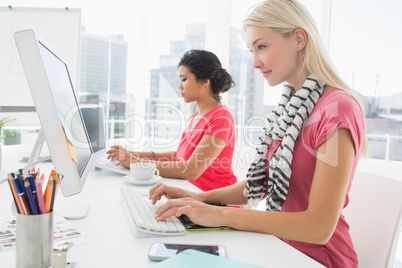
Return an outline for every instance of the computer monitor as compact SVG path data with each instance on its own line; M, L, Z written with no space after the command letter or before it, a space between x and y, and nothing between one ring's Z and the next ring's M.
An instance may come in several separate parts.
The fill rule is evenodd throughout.
M88 174L92 168L93 152L77 100L67 65L60 56L41 40L38 40L33 30L25 30L13 34L35 105L41 126L41 131L44 135L53 164L56 171L65 176L60 186L62 192L64 196L69 196L81 192Z
M106 142L105 120L104 109L102 105L90 104L80 105L81 114L82 114L87 131L88 135L94 154L101 152L107 147Z

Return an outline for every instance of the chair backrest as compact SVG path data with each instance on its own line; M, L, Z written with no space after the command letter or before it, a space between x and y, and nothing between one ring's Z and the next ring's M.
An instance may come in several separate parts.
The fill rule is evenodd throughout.
M356 172L354 178L349 196L350 200L349 205L344 209L343 213L350 226L350 232L359 261L359 268L376 268L380 267L393 268L398 241L402 220L402 182L384 177L362 172Z

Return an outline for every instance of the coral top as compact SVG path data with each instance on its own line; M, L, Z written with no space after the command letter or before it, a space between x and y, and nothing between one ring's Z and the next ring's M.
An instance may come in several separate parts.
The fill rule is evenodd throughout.
M233 117L228 108L222 105L219 105L210 111L201 118L195 127L191 129L193 119L198 113L194 115L184 132L177 150L177 156L179 160L186 161L190 158L204 135L210 135L218 137L222 139L226 142L224 148L215 160L205 171L200 177L195 180L190 182L203 191L206 191L231 185L237 183L237 179L232 170L232 161L235 144L235 130ZM203 155L193 155L197 160L197 164L203 165L205 163Z
M350 131L355 147L355 154L352 172L343 207L346 207L349 201L349 192L360 154L364 138L364 117L361 109L358 103L351 95L344 91L339 89L335 89L330 91L318 100L314 109L309 118L304 124L302 132L299 135L295 143L291 177L287 198L282 207L282 211L287 212L294 212L307 210L308 204L308 200L315 169L317 148L325 141L339 128L345 128ZM349 226L341 213L337 225L333 235L329 241L324 245L313 244L283 239L287 243L319 262L327 267L358 267L358 261L349 232ZM275 141L275 145L268 149L267 157L268 162L281 142Z

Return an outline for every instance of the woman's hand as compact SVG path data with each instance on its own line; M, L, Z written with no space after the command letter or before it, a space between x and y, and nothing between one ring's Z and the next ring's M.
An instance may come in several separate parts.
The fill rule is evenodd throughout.
M184 198L176 199L169 200L159 208L156 212L156 220L161 221L172 216L178 217L184 214L188 216L192 222L201 225L211 227L219 227L224 225L223 222L224 219L223 214L224 208L206 204L188 197Z
M158 183L153 187L149 190L149 199L152 200L152 204L154 204L161 199L162 196L164 196L168 199L172 199L188 197L196 198L196 194L186 190L176 187L168 186L162 183Z
M129 168L131 163L138 162L139 160L139 158L137 157L132 153L128 151L121 146L111 146L111 150L107 151L108 157L106 157L112 161L118 161L125 166Z

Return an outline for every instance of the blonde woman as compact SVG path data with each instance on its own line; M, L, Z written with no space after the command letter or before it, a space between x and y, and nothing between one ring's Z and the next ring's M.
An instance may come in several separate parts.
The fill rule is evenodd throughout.
M158 221L174 215L186 214L195 223L210 226L228 226L242 230L273 234L327 267L358 267L358 261L342 210L348 203L348 195L358 161L364 147L364 115L358 101L350 88L336 74L322 44L317 29L309 12L297 0L267 0L255 7L244 21L244 39L253 56L253 67L259 70L270 86L274 86L284 82L284 89L278 105L267 119L266 133L261 137L261 143L248 171L247 179L229 187L202 193L195 193L161 184L157 185L150 190L150 199L156 202L163 194L170 200L155 213ZM266 201L266 211L210 206L215 203L256 205L264 197Z

